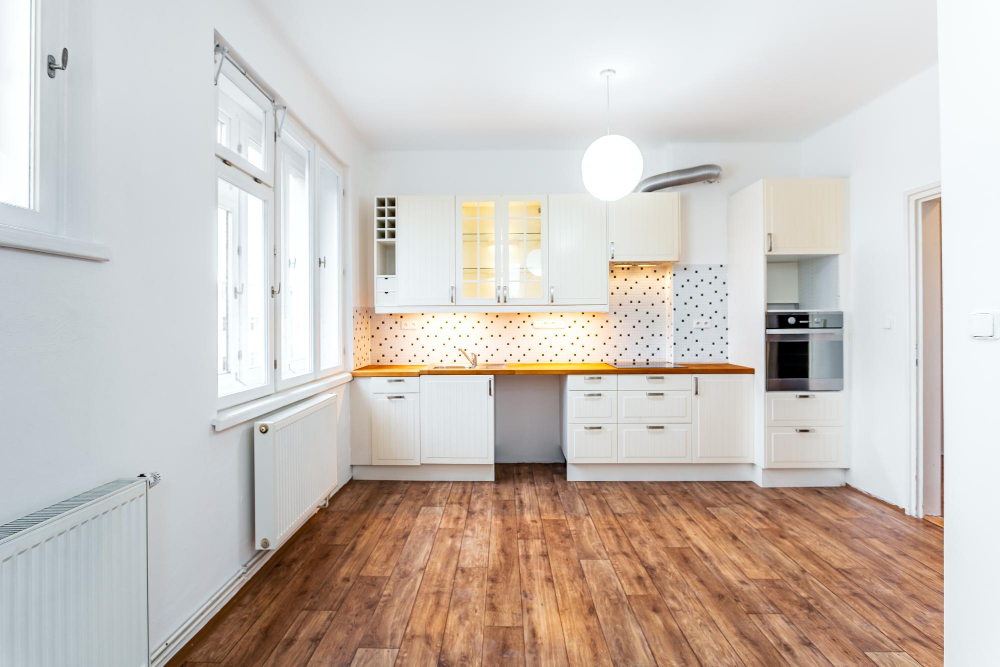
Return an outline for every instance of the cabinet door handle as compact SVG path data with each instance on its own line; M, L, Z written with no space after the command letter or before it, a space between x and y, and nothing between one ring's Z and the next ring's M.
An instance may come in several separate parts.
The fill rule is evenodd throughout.
M814 395L808 394L797 394L796 397L798 399L810 399L815 397Z
M503 285L503 302L507 304L508 298L508 289L507 285Z
M585 393L582 395L586 398L595 397L601 397L604 395L603 394L599 392L594 392L596 393Z
M602 430L603 426L584 426L584 430Z
M663 397L665 393L661 392L646 392L646 396L649 397Z
M647 430L665 430L665 426L659 425L648 425L646 426Z
M663 381L661 380L665 380L665 377L661 375L662 376L655 376L647 375L646 378L649 381L658 380Z
M493 392L492 383L493 381L491 377L488 381L488 394L489 396L493 396Z
M613 240L610 244L610 259L614 260L615 256L615 243Z
M496 288L497 300L497 304L501 303L501 289L499 283Z
M583 378L587 381L595 380L599 381L601 380L601 376L586 376Z
M696 375L696 377L694 377L694 395L699 395L699 379Z
M803 428L798 428L794 430L797 432L795 433L811 433L815 432L815 429Z
M401 399L405 400L405 396L403 395L390 395L386 397L389 400L394 400Z
M553 286L554 287L550 287L550 304L554 304L554 297L555 287Z
M767 233L767 250L768 252L772 252L773 248L772 237L772 233Z
M455 289L456 289L454 285L453 284L450 288L450 301L453 305L454 304L456 299Z
M401 378L391 378L387 379L388 384L389 383L400 383L405 382L405 379Z

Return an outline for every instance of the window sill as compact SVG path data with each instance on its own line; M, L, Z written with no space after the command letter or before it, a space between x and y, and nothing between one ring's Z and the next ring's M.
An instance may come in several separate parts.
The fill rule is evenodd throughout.
M211 422L216 432L222 431L257 418L272 411L277 410L325 391L347 383L352 380L352 375L345 372L321 379L236 406L218 411L216 416Z
M15 249L99 262L109 261L111 257L110 249L105 245L73 238L4 225L0 225L0 247Z

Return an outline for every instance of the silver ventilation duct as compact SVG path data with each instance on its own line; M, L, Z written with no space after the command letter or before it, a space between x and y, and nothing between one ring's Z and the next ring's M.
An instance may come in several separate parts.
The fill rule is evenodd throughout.
M722 170L720 166L712 164L707 164L694 167L667 172L649 177L639 182L633 192L647 192L661 190L667 188L701 182L715 183L721 180Z

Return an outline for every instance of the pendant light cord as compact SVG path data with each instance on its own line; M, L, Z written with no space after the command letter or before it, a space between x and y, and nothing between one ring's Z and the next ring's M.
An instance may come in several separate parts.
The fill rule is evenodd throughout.
M606 99L607 121L607 135L610 135L610 80L611 74L610 72L606 74Z

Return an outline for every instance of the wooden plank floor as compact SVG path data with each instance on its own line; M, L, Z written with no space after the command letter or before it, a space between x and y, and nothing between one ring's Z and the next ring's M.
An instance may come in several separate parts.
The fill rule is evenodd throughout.
M715 666L799 665L935 666L943 663L943 531L849 489L762 489L751 483L567 483L562 465L497 465L497 482L352 482L300 531L210 624L170 663L171 667L219 665L257 666L550 665L585 667L596 665L692 665Z

